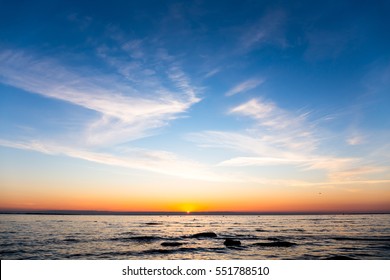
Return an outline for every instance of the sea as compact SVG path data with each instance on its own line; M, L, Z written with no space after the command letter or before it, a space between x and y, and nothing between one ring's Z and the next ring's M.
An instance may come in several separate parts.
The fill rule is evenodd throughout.
M390 259L390 214L340 215L193 215L148 215L142 216L128 215L37 215L4 214L0 216L0 256L2 260L9 259L90 259L95 260L102 259L115 260L119 259L156 260L160 259L173 260L185 260L189 259L210 260L238 259L251 260L279 260L358 259L371 260Z

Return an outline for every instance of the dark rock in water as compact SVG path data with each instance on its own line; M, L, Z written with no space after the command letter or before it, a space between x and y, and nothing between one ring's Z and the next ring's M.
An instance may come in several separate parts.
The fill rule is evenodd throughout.
M183 245L183 243L177 242L163 242L159 245L167 247L174 247Z
M297 245L298 244L290 242L284 241L277 241L273 242L257 243L252 244L255 246L268 247L289 247Z
M332 256L332 257L325 258L325 260L357 260L355 259L347 256L343 256L337 255L336 256Z
M230 246L241 246L241 242L239 240L235 240L230 238L228 238L224 241L224 245L229 247Z
M79 240L74 238L67 238L62 241L69 242L79 242Z
M218 236L213 232L203 232L201 233L194 234L189 237L193 238L214 238Z
M162 225L162 223L158 222L149 222L145 223L145 225Z

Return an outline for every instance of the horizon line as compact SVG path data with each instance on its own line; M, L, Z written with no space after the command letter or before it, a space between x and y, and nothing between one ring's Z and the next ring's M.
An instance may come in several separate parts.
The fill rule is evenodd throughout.
M184 211L120 211L98 210L25 210L1 209L0 214L41 215L127 215L131 216L142 215L157 216L166 215L170 216L185 215L345 215L355 215L362 214L360 215L379 214L390 214L390 211L192 211L188 212Z

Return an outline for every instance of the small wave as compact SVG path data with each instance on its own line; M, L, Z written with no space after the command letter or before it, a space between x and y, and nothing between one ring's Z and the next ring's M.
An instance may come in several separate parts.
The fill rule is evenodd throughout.
M218 239L222 239L229 238L237 239L252 240L259 240L260 238L260 237L253 235L237 234L226 234L222 235L220 236L222 237L218 237Z
M154 249L146 250L139 252L140 255L149 254L149 255L160 254L174 254L181 253L208 252L215 252L213 253L223 252L227 249L225 248L214 248L192 247L190 248L186 247L182 248L170 249Z
M228 250L232 250L243 251L247 249L247 246L240 245L242 246L226 246L227 251Z
M358 257L360 256L361 257L367 259L367 257L371 257L372 258L376 256L371 254L365 253L355 253L354 255Z
M133 235L136 233L132 232L128 231L129 232L123 232L119 234L121 235Z
M325 260L355 260L357 259L348 256L340 255L336 255L332 256L325 258Z
M369 241L386 242L390 242L390 237L370 237L366 238L352 237L333 237L332 239L340 241Z
M195 248L179 248L177 249L154 249L146 250L139 253L144 254L170 254L182 252L194 252L198 250Z
M10 243L2 243L0 244L2 248L3 247L11 247L16 245L20 245L20 244L12 242Z
M276 241L274 242L264 242L251 244L254 246L267 247L291 247L296 245L298 244L286 241Z
M297 228L295 229L282 229L278 231L280 232L305 232L305 230L303 229Z
M16 250L15 249L12 249L8 250L0 250L0 255L2 259L43 259L42 255L47 255L48 251L46 250L41 249L27 250L20 249Z
M184 223L184 227L204 227L201 225L193 224L189 223L185 224Z
M182 253L206 252L223 253L225 250L225 248L194 248L180 247L182 248L168 249L152 249L140 251L126 251L104 252L94 254L90 253L82 254L76 254L68 255L67 258L82 258L80 259L91 258L95 259L98 258L107 258L107 257L111 258L117 256L134 256L157 255L164 255ZM241 249L243 248L238 248Z
M0 255L8 255L23 254L28 252L24 250L1 250L0 253Z
M340 247L337 249L344 251L359 251L360 249L361 248L353 247Z
M282 239L278 237L268 237L267 240L272 241L282 241Z
M85 253L74 253L76 254L71 254L64 256L69 259L76 258L80 258L84 259L89 258L89 257L94 258L102 254ZM110 254L112 254L111 252Z
M151 242L159 240L163 239L162 238L157 236L132 236L128 237L122 237L112 238L109 240L114 241L120 241L125 242L129 241L144 242Z

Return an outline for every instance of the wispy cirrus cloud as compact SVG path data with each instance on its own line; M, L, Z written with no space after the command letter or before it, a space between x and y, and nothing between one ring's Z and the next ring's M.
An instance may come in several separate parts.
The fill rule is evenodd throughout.
M304 148L306 151L315 149L317 144L317 140L314 134L313 125L306 120L310 112L290 112L279 107L275 103L258 98L256 98L244 103L231 109L228 113L235 115L249 118L255 121L252 129L255 133L262 136L264 140L291 149L297 149Z
M335 153L331 155L322 153L320 147L323 140L320 135L319 129L308 120L310 114L306 112L292 112L281 108L272 102L261 99L252 99L231 109L229 114L252 119L253 123L250 129L243 132L221 131L205 131L191 134L190 139L202 147L224 148L241 154L241 156L226 159L216 164L220 167L276 166L297 166L302 172L310 170L321 170L325 172L330 182L336 183L343 180L349 176L359 181L365 181L364 175L377 173L382 170L380 166L372 169L361 157L347 157L339 156Z
M261 78L252 78L238 84L232 88L228 91L227 91L225 95L227 96L231 96L236 94L248 91L253 89L257 87L263 83L265 79Z
M272 137L269 136L263 137L249 133L240 133L216 131L208 131L204 132L191 134L190 138L200 146L206 148L220 148L232 150L243 153L248 156L241 156L232 158L219 162L216 166L234 167L257 166L269 166L292 165L299 166L303 170L326 170L328 171L341 170L359 162L359 158L345 158L334 156L322 156L312 152L294 148L294 145L286 146L280 145L280 142L287 142L284 140L272 141Z
M209 71L205 74L204 78L209 78L214 76L221 72L221 68L215 68Z
M359 166L354 166L348 169L334 170L329 176L331 180L331 181L342 182L355 181L364 180L366 175L378 174L380 173L389 172L389 167L370 165L361 165Z
M37 151L45 154L54 155L63 155L96 163L121 167L138 170L149 171L160 174L190 179L214 182L228 181L232 179L227 176L219 175L211 171L207 166L197 162L183 159L172 153L165 151L134 148L126 149L126 151L120 151L120 154L96 152L75 147L64 146L57 143L46 143L35 140L29 141L10 141L0 139L0 145L2 146L26 150Z
M201 99L197 96L196 89L190 85L189 79L185 74L180 68L178 65L174 64L169 69L168 76L171 80L176 86L178 88L184 92L186 96L189 100L190 102L195 103L199 102Z
M85 71L81 72L63 65L54 59L43 57L23 51L4 50L0 51L0 82L25 90L31 93L68 102L99 113L102 117L86 122L86 138L89 144L105 144L132 140L147 135L152 130L166 125L168 121L172 120L178 117L199 100L196 90L192 88L184 73L176 65L175 74L171 77L176 84L176 88L169 89L153 81L150 85L146 79L142 85L136 85L137 89L130 83L123 82L119 77L111 75L94 75L93 71ZM148 91L143 93L142 89Z
M46 57L33 52L19 50L1 49L0 54L0 82L23 90L28 93L62 101L96 113L87 114L79 119L82 129L75 134L73 130L66 138L66 143L61 141L59 137L41 136L40 140L24 135L18 135L17 138L10 136L13 140L1 139L0 145L10 147L27 150L32 150L47 154L67 156L104 164L148 171L185 178L215 181L222 180L223 177L208 171L206 166L192 161L183 159L173 153L155 150L145 150L134 147L125 155L115 152L116 145L151 135L168 124L173 120L179 118L194 104L200 101L197 88L192 86L190 80L177 62L171 60L158 79L147 73L137 72L134 76L141 75L143 79L135 79L136 83L122 75L126 61L121 62L107 49L100 50L102 59L118 70L118 74L104 74L87 67L73 68L55 58ZM125 51L135 52L135 48L140 48L140 43L126 46ZM139 64L137 70L147 69L148 65ZM59 127L63 134L67 134L66 127ZM99 152L102 147L109 152L103 153Z
M252 99L229 110L229 114L254 120L251 127L246 133L218 131L209 131L191 135L196 139L200 140L202 144L222 146L239 150L250 151L268 158L276 158L274 157L284 158L288 157L293 158L297 151L305 153L316 148L317 140L314 136L310 124L306 120L309 112L292 113L282 109L272 102L258 98Z
M240 39L240 48L246 52L267 44L273 44L284 47L286 44L284 33L284 27L286 19L286 13L282 10L270 10L263 15L259 20L247 28L243 34Z

